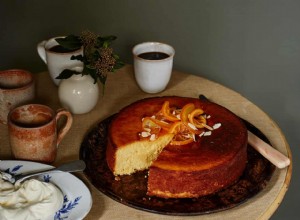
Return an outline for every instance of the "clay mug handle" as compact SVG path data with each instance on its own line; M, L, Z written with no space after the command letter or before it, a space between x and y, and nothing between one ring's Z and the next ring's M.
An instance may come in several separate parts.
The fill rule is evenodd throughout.
M57 148L58 146L64 137L70 129L73 122L73 118L71 113L65 109L61 108L56 111L56 120L57 124L59 120L62 116L66 116L66 122L63 126L63 127L59 129L57 137Z
M40 57L44 62L46 64L47 64L46 55L45 43L46 45L47 41L45 40L41 42L37 45L37 51Z

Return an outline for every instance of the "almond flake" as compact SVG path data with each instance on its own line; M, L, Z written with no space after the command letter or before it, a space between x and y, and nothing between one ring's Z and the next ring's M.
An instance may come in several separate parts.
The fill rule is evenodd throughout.
M201 132L203 133L199 134L199 137L202 137L205 133L206 132Z
M204 123L201 124L206 128L211 131L214 129L208 125Z
M217 124L213 125L213 129L219 129L217 128L221 127L221 123L215 123Z
M194 130L198 130L195 125L191 124L193 123L188 123L188 126Z
M207 117L207 119L211 118L211 115L207 115L206 119Z
M208 131L204 133L204 136L210 136L212 132L210 131Z
M147 132L143 131L142 133L141 131L141 136L143 137L147 137L151 135L149 132Z
M156 139L156 135L155 134L151 134L150 139L150 141L154 141Z

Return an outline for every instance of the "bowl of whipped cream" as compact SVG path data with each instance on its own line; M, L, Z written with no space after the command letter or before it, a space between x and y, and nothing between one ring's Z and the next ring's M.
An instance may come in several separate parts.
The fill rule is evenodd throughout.
M72 174L63 172L57 172L53 173L45 173L30 179L24 181L19 184L13 184L7 181L3 180L0 173L0 219L3 220L25 220L23 219L34 220L42 219L45 220L52 219L57 220L65 218L75 220L84 218L90 210L92 205L92 198L89 190L81 180ZM0 170L14 175L53 168L52 166L34 162L11 160L2 160L0 163Z

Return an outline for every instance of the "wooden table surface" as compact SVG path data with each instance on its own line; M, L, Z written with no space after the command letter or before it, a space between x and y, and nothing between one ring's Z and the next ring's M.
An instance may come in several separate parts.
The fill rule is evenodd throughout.
M56 166L67 161L78 159L80 146L84 138L90 130L102 120L129 104L137 100L147 97L170 95L186 96L197 98L199 94L203 94L215 102L229 109L242 118L250 122L266 135L273 147L291 158L291 152L288 144L282 132L275 122L265 113L254 104L241 95L219 84L197 76L173 70L171 80L166 90L158 94L146 94L139 89L135 81L133 73L133 69L131 65L127 65L115 73L110 74L107 81L104 95L100 97L96 107L89 113L78 115L74 115L74 121L71 129L59 146L57 158L53 165ZM268 219L278 207L283 199L290 182L292 170L292 162L289 167L281 170L276 169L270 181L265 188L260 193L239 206L229 210L211 214L195 216L189 216L188 219ZM185 217L161 215L138 210L121 204L109 198L97 190L87 179L83 174L76 174L87 186L91 191L93 202L92 208L85 218L86 220L107 219L154 219L152 220L184 219ZM51 80L47 72L44 72L35 74L35 80L37 91L36 103L45 104L56 110L61 107L58 98L58 89ZM0 160L11 159L10 144L9 146L7 125L0 124Z

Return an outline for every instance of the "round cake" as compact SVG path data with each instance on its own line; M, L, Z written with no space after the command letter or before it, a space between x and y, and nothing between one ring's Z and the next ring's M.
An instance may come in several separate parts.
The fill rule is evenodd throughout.
M138 171L148 169L148 195L166 198L192 198L207 195L218 191L236 182L244 171L247 161L247 130L244 124L236 115L225 108L209 101L192 98L172 96L143 99L129 105L116 114L110 125L107 147L106 157L108 165L114 175L130 175Z

